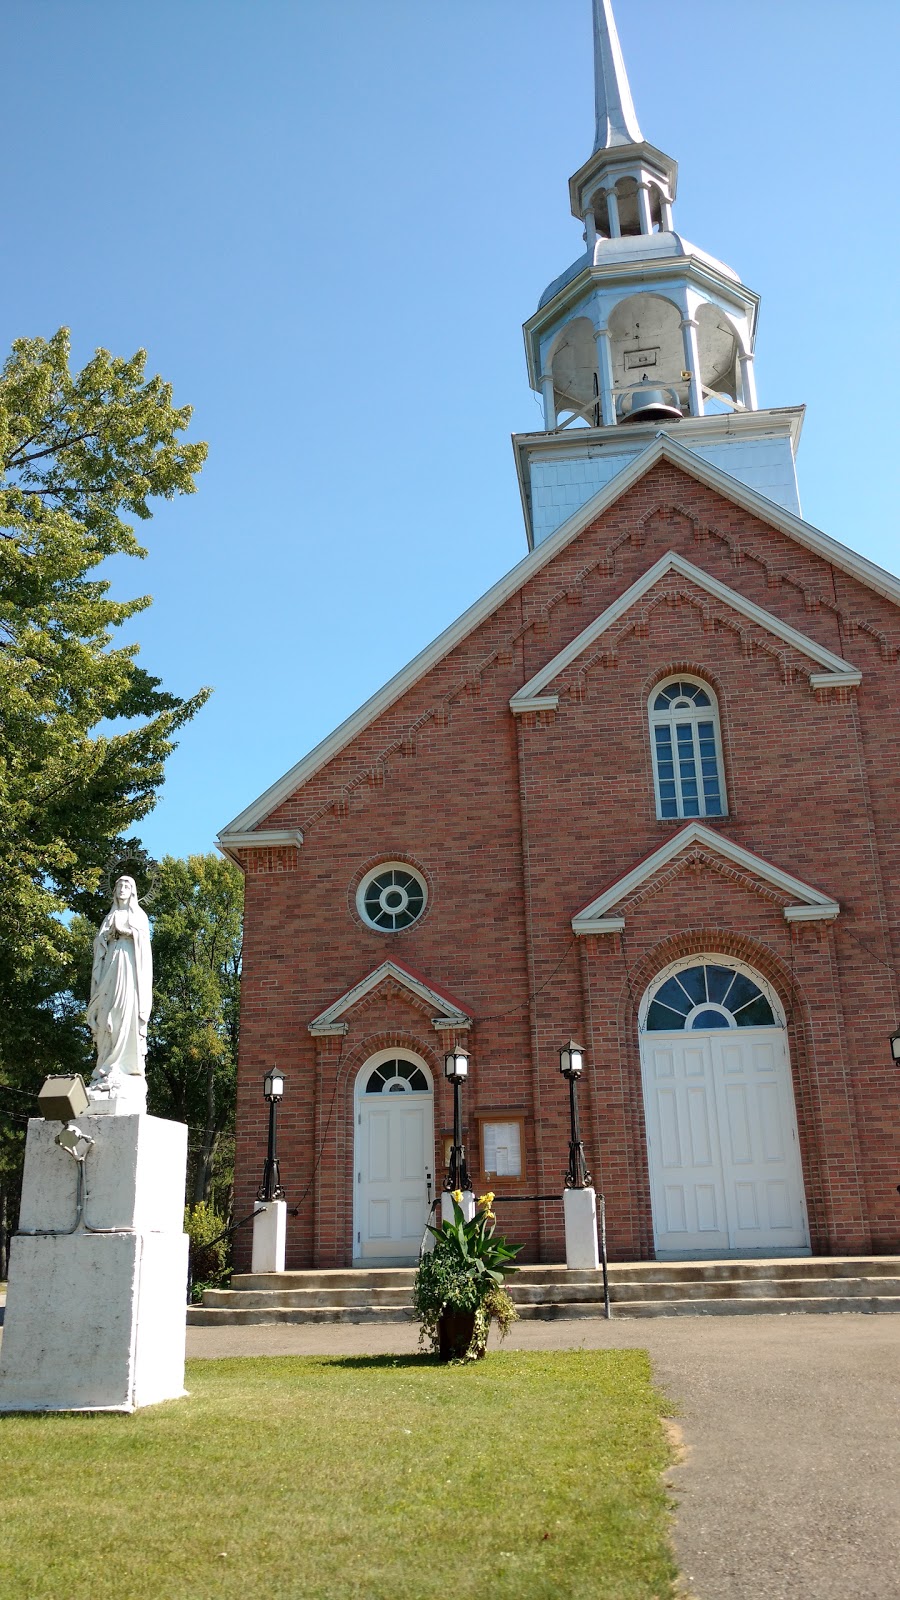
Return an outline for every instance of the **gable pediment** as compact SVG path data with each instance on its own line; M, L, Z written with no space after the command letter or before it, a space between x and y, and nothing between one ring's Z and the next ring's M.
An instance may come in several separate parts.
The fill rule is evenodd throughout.
M659 584L672 575L689 581L717 603L744 618L746 623L764 631L806 658L810 664L809 682L814 689L857 686L863 677L859 669L831 652L673 551L668 551L547 664L527 681L510 700L510 708L516 714L557 708L559 697L552 686L579 658L588 652Z
M759 884L765 890L773 891L782 904L783 916L788 922L831 920L841 912L838 902L775 865L698 822L691 822L600 894L572 918L571 927L576 935L616 933L625 930L625 905L670 878L672 869L705 858L715 871L717 865L737 871L749 885Z
M276 813L280 805L294 795L461 644L513 596L520 592L579 536L628 493L660 463L667 462L757 518L896 605L900 605L900 582L876 565L701 458L663 433L614 478L611 482L517 564L373 696L238 815L219 835L218 845L225 853L247 849L246 837ZM837 686L837 667L822 665L831 685ZM819 647L807 640L814 661ZM844 662L840 670L855 671Z
M308 1030L313 1036L341 1035L348 1031L350 1013L379 996L400 994L422 1014L427 1016L436 1031L466 1030L471 1026L472 1018L454 998L395 961L387 960L342 994L308 1024Z

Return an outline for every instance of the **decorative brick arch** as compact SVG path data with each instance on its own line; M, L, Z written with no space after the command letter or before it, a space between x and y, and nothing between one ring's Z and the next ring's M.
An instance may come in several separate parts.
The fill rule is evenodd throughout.
M421 1057L427 1064L434 1080L437 1123L437 1091L442 1078L441 1059L433 1029L430 1035L413 1019L354 1037L351 1045L345 1037L325 1036L316 1039L316 1166L314 1180L314 1266L322 1268L349 1266L352 1262L354 1162L354 1085L359 1072L369 1057L385 1049L407 1050Z

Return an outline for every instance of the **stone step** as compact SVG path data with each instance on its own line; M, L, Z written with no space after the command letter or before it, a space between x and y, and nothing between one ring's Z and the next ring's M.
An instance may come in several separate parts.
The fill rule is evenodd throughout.
M203 1305L214 1308L226 1308L230 1306L251 1308L270 1305L314 1308L329 1305L345 1308L375 1306L411 1306L412 1284L399 1288L341 1288L331 1289L317 1288L257 1290L207 1290L204 1294Z
M691 1299L834 1297L837 1293L850 1299L875 1294L887 1297L900 1296L900 1278L825 1278L755 1279L735 1278L705 1282L610 1281L610 1299L619 1306L636 1301ZM207 1309L254 1310L267 1307L311 1310L330 1306L344 1310L354 1308L409 1308L411 1299L410 1287L393 1288L238 1290L208 1290L202 1302ZM602 1280L598 1274L598 1281L580 1282L560 1278L551 1283L510 1282L510 1293L517 1306L544 1304L595 1303L604 1301Z
M900 1310L900 1256L827 1258L804 1257L706 1261L615 1263L609 1267L610 1295L617 1316L636 1316L820 1310ZM189 1308L187 1321L193 1326L347 1322L408 1322L414 1319L411 1303L414 1268L374 1268L236 1275L229 1289L207 1291L202 1306ZM568 1271L558 1263L523 1267L507 1284L523 1319L581 1318L603 1315L602 1272Z
M873 1295L850 1299L843 1296L821 1297L727 1298L707 1300L694 1299L631 1301L615 1308L614 1319L685 1315L716 1315L813 1313L818 1314L848 1312L861 1313L900 1312L900 1297ZM582 1318L598 1318L597 1303L572 1302L561 1306L550 1304L520 1307L519 1313L521 1320L574 1320Z
M269 1305L243 1309L237 1304L226 1308L210 1307L204 1305L187 1307L187 1326L244 1326L286 1323L294 1325L344 1323L406 1323L416 1320L411 1306L352 1306L330 1305L312 1307L278 1306Z
M615 1305L614 1319L660 1316L825 1313L855 1312L868 1314L900 1312L900 1296L870 1294L857 1296L777 1296L634 1300ZM188 1325L204 1327L331 1324L406 1324L415 1320L412 1308L395 1306L349 1307L336 1305L307 1308L298 1307L212 1308L204 1306L188 1308ZM518 1307L521 1320L574 1320L603 1318L602 1301L576 1301L525 1305Z
M900 1277L900 1256L830 1257L730 1259L710 1261L610 1263L609 1282L708 1282L734 1279L796 1279L806 1277ZM308 1270L275 1274L236 1274L231 1281L233 1291L312 1289L329 1291L341 1289L396 1288L413 1285L415 1268L360 1269ZM513 1277L511 1283L594 1282L602 1275L588 1271L567 1271L562 1264L524 1265Z

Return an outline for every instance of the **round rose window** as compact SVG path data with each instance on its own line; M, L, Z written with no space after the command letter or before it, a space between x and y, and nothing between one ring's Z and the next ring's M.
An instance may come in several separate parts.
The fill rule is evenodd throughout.
M425 907L427 896L426 884L420 874L404 863L385 863L372 870L363 879L357 892L357 907L361 917L370 927L383 931L395 932L406 928L418 919Z

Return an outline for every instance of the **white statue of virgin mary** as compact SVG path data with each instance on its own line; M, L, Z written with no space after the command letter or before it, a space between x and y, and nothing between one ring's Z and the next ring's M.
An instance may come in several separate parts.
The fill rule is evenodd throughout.
M152 962L149 921L139 903L134 879L123 875L115 885L112 905L94 940L91 992L86 1015L97 1051L97 1062L89 1088L92 1100L121 1098L144 1104L146 1099L145 1068L148 1024L152 1000Z

